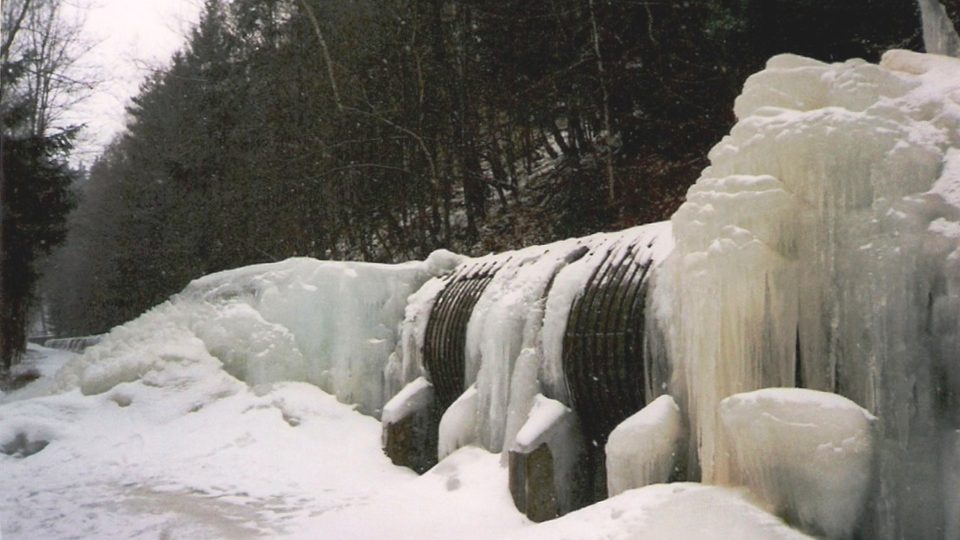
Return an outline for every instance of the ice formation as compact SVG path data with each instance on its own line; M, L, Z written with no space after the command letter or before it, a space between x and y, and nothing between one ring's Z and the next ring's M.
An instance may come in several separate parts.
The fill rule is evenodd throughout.
M314 383L346 403L356 404L363 413L377 415L392 394L383 377L389 356L396 349L400 324L408 307L406 299L432 277L449 270L463 259L442 250L424 261L392 265L319 261L303 258L221 272L193 281L183 292L135 320L117 328L65 368L59 377L61 389L78 385L86 394L104 392L120 383L135 380L171 362L202 358L221 365L231 374L254 385L279 381L304 381ZM417 370L408 370L407 377L416 378ZM188 346L191 351L176 350Z
M425 331L431 310L438 294L442 291L444 282L438 276L429 280L418 290L409 297L404 312L404 317L399 330L399 339L395 350L389 355L385 372L385 382L387 395L395 394L412 381L425 374L422 357Z
M687 414L692 434L691 467L699 465L704 482L730 482L733 473L722 459L727 452L718 429L718 404L727 396L766 387L803 387L843 394L878 417L878 497L864 530L874 537L939 537L950 514L941 495L945 475L960 464L940 459L944 440L958 425L956 396L960 394L956 365L960 272L957 150L960 146L960 60L893 50L877 66L856 60L830 65L790 55L773 57L765 70L749 78L735 108L739 123L710 153L711 162L672 219L676 248L659 270L653 308L666 334L674 372L671 391Z
M637 250L635 264L659 264L673 247L668 223L656 223L613 233L606 233L508 252L469 261L475 266L495 257L501 265L480 296L469 316L465 339L464 385L476 387L475 438L481 446L497 452L510 450L517 432L526 420L538 392L569 406L570 396L564 379L562 346L570 307L605 259L621 265L628 255L628 248ZM430 310L443 285L439 279L430 282L413 297L404 324L402 348L391 361L392 372L423 373L423 336ZM458 445L443 445L445 437L441 434L441 446L452 452ZM652 372L665 384L663 368Z
M522 454L530 454L543 445L548 449L552 460L553 484L556 490L557 508L563 513L570 511L576 504L573 487L576 483L577 466L583 448L576 416L573 411L558 401L537 394L534 399L527 420L517 434L509 451Z
M652 270L656 269L673 249L674 245L669 221L637 227L620 232L596 235L583 240L589 241L590 251L581 258L565 266L558 272L546 301L541 342L543 361L540 376L545 395L568 404L571 397L564 374L563 360L564 356L563 344L569 316L575 300L582 295L587 284L608 255L621 260L626 256L624 247L631 244L648 246L634 255L637 263L652 265ZM636 360L649 363L644 370L648 378L645 382L647 400L651 399L664 392L668 373L668 367L655 363L664 360L663 355L646 354Z
M398 422L413 413L427 408L432 405L434 397L432 385L423 377L419 377L396 394L385 404L381 417L381 422L385 425Z
M770 388L734 395L723 400L720 405L721 434L728 442L730 463L726 466L735 484L748 486L780 515L810 531L831 538L850 538L859 522L871 488L874 444L873 429L874 417L853 402L836 394L804 389L776 389Z
M528 356L524 365L518 365L517 361L522 351L536 346L543 319L543 305L551 282L558 269L583 253L584 249L576 240L544 245L510 253L508 262L499 270L485 290L473 310L467 328L465 379L467 385L476 382L478 393L478 437L485 448L497 451L506 449L512 441L505 437L508 412L512 407L522 417L530 405L529 396L540 392L536 376L538 369L537 358ZM511 393L519 397L521 403L510 405Z
M663 394L638 412L622 422L612 431L605 447L608 495L612 497L627 490L657 483L666 483L673 475L675 467L682 452L683 430L680 410L673 398Z
M918 0L922 17L922 26L925 50L929 53L960 57L960 38L942 3L937 0Z
M79 353L84 351L85 349L98 343L104 337L101 335L86 336L65 338L58 338L48 339L44 342L44 346L49 348L58 349Z
M438 459L442 460L460 448L477 442L477 424L478 420L477 405L477 391L475 386L471 386L444 412L439 424L438 447Z

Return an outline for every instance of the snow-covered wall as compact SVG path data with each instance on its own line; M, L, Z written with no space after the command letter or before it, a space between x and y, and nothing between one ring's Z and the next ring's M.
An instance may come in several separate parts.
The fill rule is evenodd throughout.
M949 510L943 504L942 478L960 465L940 452L958 421L958 319L960 302L960 60L893 50L877 66L856 60L830 65L786 54L770 60L765 70L749 78L734 108L740 121L710 153L711 162L672 219L676 248L662 267L655 291L655 310L667 336L673 367L672 395L677 396L692 428L691 467L699 466L704 482L733 481L724 441L718 432L718 404L729 395L766 387L797 386L843 394L879 418L878 496L866 529L879 537L942 537Z

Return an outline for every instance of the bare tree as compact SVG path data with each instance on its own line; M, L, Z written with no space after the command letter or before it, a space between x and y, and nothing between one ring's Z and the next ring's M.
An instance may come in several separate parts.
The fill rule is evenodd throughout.
M79 6L69 11L61 0L4 0L2 7L2 41L0 45L0 63L16 73L5 73L0 79L0 103L7 105L16 102L27 105L27 122L19 128L33 135L44 135L52 128L64 128L57 124L63 113L90 95L97 81L80 69L79 59L92 47L82 37L83 21L77 18L83 11Z

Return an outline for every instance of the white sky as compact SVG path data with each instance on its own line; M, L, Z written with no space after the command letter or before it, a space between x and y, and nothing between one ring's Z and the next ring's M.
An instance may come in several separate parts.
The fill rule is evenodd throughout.
M173 53L184 46L190 29L197 20L204 0L70 0L67 15L83 21L85 38L94 47L79 61L84 70L103 82L99 84L91 96L72 110L66 119L71 123L85 123L87 127L76 147L78 160L89 165L100 151L125 125L125 106L138 91L140 83L151 70L167 65Z

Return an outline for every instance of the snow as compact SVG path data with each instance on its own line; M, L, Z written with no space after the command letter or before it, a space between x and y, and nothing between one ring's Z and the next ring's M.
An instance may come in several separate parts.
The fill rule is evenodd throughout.
M682 419L679 408L673 398L667 395L662 395L622 422L611 432L605 447L608 495L614 496L627 490L658 483L666 483L673 474L682 449L683 435Z
M449 538L467 525L462 538L496 538L503 531L526 526L530 523L512 507L499 457L476 448L464 448L424 477L390 464L379 447L380 424L309 384L293 382L249 386L199 357L191 364L181 358L168 360L144 378L118 384L104 394L86 395L76 389L60 394L13 401L0 405L0 449L22 434L27 440L49 442L41 451L23 458L0 453L0 524L4 538L240 538L244 537L297 538Z
M734 108L739 122L710 153L710 163L671 220L676 246L655 275L652 307L674 371L667 391L676 398L692 431L687 470L705 482L730 482L733 474L724 458L729 451L719 429L718 406L728 396L767 387L804 387L844 395L877 417L879 496L867 521L877 537L895 537L898 530L911 530L918 537L936 535L954 510L946 508L940 493L948 470L939 457L942 442L958 421L937 411L938 396L956 394L959 378L940 379L945 371L952 373L960 325L959 276L960 208L957 204L957 152L960 147L960 59L890 50L877 66L858 59L832 65L790 55L773 57L765 70L749 78Z
M434 399L433 387L424 377L419 377L405 387L384 405L381 421L383 425L397 423L415 412L424 410L433 405Z
M748 486L780 515L810 531L831 538L849 538L857 526L870 492L874 454L873 416L850 400L835 394L803 389L770 388L731 396L720 402L720 416L723 435L729 441L731 481Z
M552 539L575 540L679 540L688 538L725 540L730 539L754 540L795 539L811 538L786 526L782 521L754 506L745 490L688 483L654 485L639 489L634 489L549 522L523 529L505 537L509 540L540 540Z

